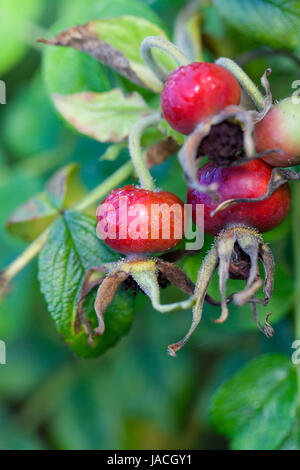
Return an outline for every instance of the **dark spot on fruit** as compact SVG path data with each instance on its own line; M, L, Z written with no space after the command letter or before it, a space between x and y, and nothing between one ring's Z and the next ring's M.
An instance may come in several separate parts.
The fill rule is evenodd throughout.
M229 166L235 161L243 159L245 155L243 137L243 132L239 124L228 121L223 121L222 123L212 126L210 132L201 142L197 153L197 157L207 156L211 160L218 166L225 167Z

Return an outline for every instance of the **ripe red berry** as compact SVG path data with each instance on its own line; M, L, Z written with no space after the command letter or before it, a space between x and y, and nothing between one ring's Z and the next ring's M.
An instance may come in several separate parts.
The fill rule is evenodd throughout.
M206 118L219 112L230 105L235 105L239 104L241 96L241 92L239 84L235 77L225 67L212 63L196 62L188 65L179 67L170 75L163 89L161 97L161 104L163 113L165 118L173 129L183 134L190 134L199 122Z
M121 188L113 190L102 203L98 206L97 213L97 232L100 238L103 238L105 243L116 251L126 254L143 253L151 253L162 252L170 249L177 245L183 237L184 229L184 206L182 201L175 195L169 192L163 191L154 192L136 187L132 185L128 185Z
M263 120L258 123L255 129L254 136L256 151L260 153L276 148L281 149L284 153L282 154L275 152L263 158L266 162L275 167L287 167L296 165L300 163L300 105L292 102L292 98L286 98L274 106L268 113Z
M187 196L187 203L192 204L193 214L193 220L195 221L196 204L204 204L204 231L212 235L216 235L224 228L231 224L239 224L248 225L262 232L268 231L274 228L282 222L290 209L291 199L290 187L287 183L280 187L267 199L263 201L250 203L238 203L218 212L212 217L210 215L212 211L216 209L217 205L208 194L189 188ZM210 162L200 168L197 175L199 183L203 185L208 185L214 183L218 184L218 190L222 203L228 199L243 198L256 198L265 194L271 177L272 167L263 161L257 159L239 166L228 168L221 168Z

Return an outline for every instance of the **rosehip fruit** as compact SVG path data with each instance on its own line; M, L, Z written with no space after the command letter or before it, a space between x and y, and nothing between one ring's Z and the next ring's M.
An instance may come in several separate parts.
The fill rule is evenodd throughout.
M153 253L166 251L174 247L180 242L183 237L184 229L184 206L182 201L175 195L169 192L163 191L159 191L155 192L139 188L132 185L128 185L121 188L113 190L97 208L97 232L99 237L103 239L106 244L115 250L123 254L146 253Z
M215 210L218 205L208 194L199 191L195 189L189 188L187 196L187 202L192 205L193 219L195 223L196 220L196 204L204 204L204 231L209 234L214 235L218 235L222 229L226 228L229 224L241 224L253 227L261 232L265 232L274 228L282 222L288 213L291 203L291 194L289 185L286 183L280 187L269 197L265 200L257 202L238 203L218 212L211 218L210 213ZM221 198L220 203L229 199L244 198L256 198L265 194L271 177L272 167L260 159L256 159L239 166L228 168L221 168L210 162L206 164L198 170L197 177L200 184L208 186L213 183L218 183L218 192Z
M287 167L296 165L300 163L300 104L296 104L292 102L292 98L286 98L274 106L263 119L256 126L254 134L254 139L256 150L259 153L274 149L280 149L284 153L273 152L269 155L262 158L273 167Z
M181 133L187 135L191 133L199 122L206 118L219 112L230 105L235 105L239 104L241 96L241 92L239 84L235 77L224 67L216 64L201 62L195 62L186 66L182 66L173 71L164 86L161 97L161 105L164 116L172 128Z

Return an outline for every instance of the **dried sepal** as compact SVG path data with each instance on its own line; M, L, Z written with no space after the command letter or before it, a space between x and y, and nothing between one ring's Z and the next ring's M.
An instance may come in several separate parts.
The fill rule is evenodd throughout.
M197 279L196 283L195 294L196 302L193 309L193 315L191 327L186 335L183 339L176 343L172 344L168 346L168 353L172 356L176 356L176 352L182 348L184 344L188 341L190 337L198 325L202 318L203 306L207 290L211 279L213 275L218 264L218 251L215 243L204 260L199 270Z
M260 331L268 338L270 338L274 335L274 331L273 327L269 324L268 320L271 314L271 313L268 314L265 319L264 326L262 326L258 318L257 305L255 302L251 302L251 306L253 314L253 318Z
M77 307L77 313L74 324L74 330L75 334L79 334L81 324L83 328L88 337L88 343L91 347L93 343L91 326L85 315L84 310L84 303L87 295L97 286L103 281L103 274L107 271L107 267L105 264L100 266L94 267L89 268L84 277L79 295ZM94 274L98 274L98 275L95 279ZM100 277L99 274L102 274Z
M219 259L219 285L221 296L221 314L219 318L213 321L216 323L222 323L227 320L228 314L228 309L226 299L226 289L227 281L229 277L230 265L232 254L235 242L235 236L231 236L228 232L218 240L217 247Z
M194 131L188 138L179 153L179 160L183 168L185 176L190 187L194 187L202 192L207 192L216 195L217 188L215 185L205 186L199 184L197 180L197 173L199 162L199 148L204 138L208 135L212 128L212 127L229 120L240 124L243 129L243 144L246 156L245 161L253 158L255 151L252 135L254 124L252 113L239 106L229 106L218 114L208 118L199 124Z
M133 258L126 258L116 263L109 263L96 267L90 268L87 272L84 278L79 296L76 319L74 323L74 329L75 333L79 333L81 324L88 337L88 344L91 346L93 342L93 334L90 324L85 315L84 310L84 302L87 295L97 286L99 286L97 292L94 306L98 321L98 327L94 329L94 334L99 336L103 334L105 330L104 314L110 304L113 300L120 285L129 279L143 291L150 299L154 308L160 312L164 313L180 309L186 309L191 307L194 302L194 291L195 285L181 269L171 263L158 258L149 259L142 257ZM191 296L186 300L169 304L161 304L160 299L160 281L165 285L170 281L172 283L181 290ZM104 272L108 272L105 278L103 275ZM99 277L99 273L103 274Z
M273 100L272 98L272 94L270 88L270 84L268 78L268 77L272 72L272 68L267 68L261 78L261 83L266 93L263 102L263 108L260 112L252 111L253 119L255 123L256 123L263 119L269 111L271 108Z
M257 302L265 305L269 302L273 289L274 262L272 254L268 246L264 244L262 237L255 229L240 225L229 227L220 233L202 264L199 270L195 290L195 294L196 302L194 306L192 324L186 336L180 341L169 346L168 350L170 355L175 356L177 351L187 342L201 320L203 309L204 300L207 300L207 291L211 278L219 265L219 286L221 294L221 316L214 322L218 323L222 323L228 318L228 304L233 301L240 306L250 302L252 307L254 319L259 328L268 338L273 334L273 330L268 321L269 314L266 318L264 326L260 325L257 316ZM242 291L233 293L228 297L226 295L226 286L229 277L236 279L242 279L246 281L246 286ZM259 270L259 260L263 263L265 272L264 291L265 295L265 299L261 300L254 297L256 292L263 285Z
M264 267L265 275L264 287L263 288L265 296L264 305L267 305L272 296L274 287L274 271L275 267L273 255L271 250L267 244L262 243L259 248L259 256L262 261Z
M99 287L97 293L94 306L96 314L98 318L98 327L93 332L98 336L102 335L105 329L104 316L106 310L113 300L119 287L121 283L125 281L129 275L129 274L117 268L117 269L109 273L102 282Z
M152 145L147 149L146 154L146 164L149 169L156 165L163 163L166 159L175 154L179 150L180 146L172 137L168 137Z
M194 295L195 285L187 275L177 266L169 262L164 261L160 259L157 259L156 262L157 269L173 284L177 287L182 291L190 295Z

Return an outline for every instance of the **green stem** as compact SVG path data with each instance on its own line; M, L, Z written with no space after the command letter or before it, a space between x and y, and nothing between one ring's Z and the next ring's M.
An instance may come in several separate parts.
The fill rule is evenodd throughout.
M155 58L152 53L152 49L155 48L159 49L165 52L169 55L176 61L179 66L187 65L191 62L189 60L174 44L167 40L157 36L149 36L142 41L140 48L141 54L144 61L147 65L153 72L163 83L168 79L169 73Z
M133 173L133 164L129 161L120 168L102 183L93 190L88 194L80 201L75 204L71 209L78 211L82 211L94 204L101 199L113 189L119 185Z
M50 230L49 226L45 231L30 244L18 257L1 272L0 283L5 285L9 283L31 260L39 253L45 243Z
M120 184L133 173L133 164L129 161L107 179L88 194L80 201L75 204L71 209L78 211L82 211L86 209L97 202L113 189ZM38 237L11 263L1 272L0 279L0 283L4 288L5 292L5 286L31 261L38 255L46 241L52 226L50 226Z
M264 107L264 97L254 83L246 73L237 63L230 59L221 57L222 58L217 59L215 63L224 67L232 73L236 78L239 82L244 91L248 94L255 104L259 111L262 111Z
M294 285L295 305L294 309L295 321L295 339L300 340L300 246L299 242L300 224L300 209L299 205L300 197L300 184L295 184L293 188L293 199L294 201L292 218L293 216L293 241L294 263L294 279L295 283ZM298 390L298 402L300 408L300 363L296 367L297 372Z
M134 125L131 131L129 138L129 149L132 161L134 165L137 174L139 178L140 182L142 188L147 189L153 191L155 190L155 185L150 172L147 167L145 163L143 154L141 146L141 138L144 131L149 127L155 126L161 121L161 117L160 113L156 113L141 119Z

